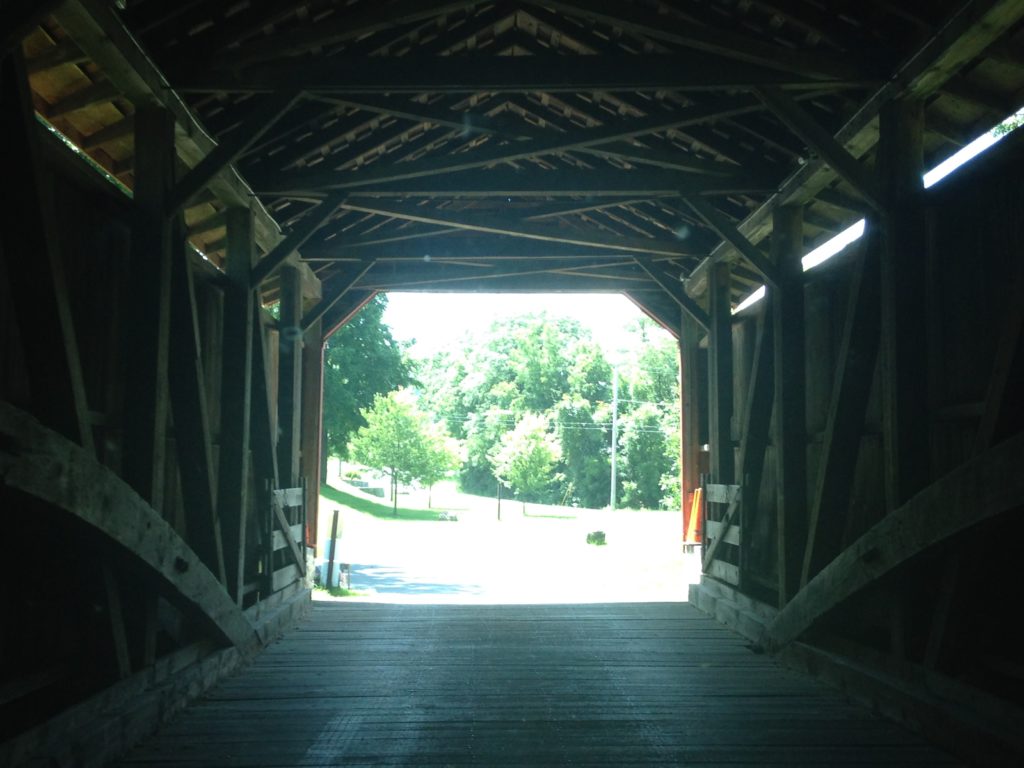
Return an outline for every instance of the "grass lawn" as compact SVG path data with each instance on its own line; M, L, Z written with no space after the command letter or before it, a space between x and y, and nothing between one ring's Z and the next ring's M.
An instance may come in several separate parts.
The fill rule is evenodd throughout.
M343 505L357 511L369 514L377 518L386 520L417 521L438 521L439 510L433 509L416 509L399 506L395 517L392 504L374 502L346 492L330 485L321 485L321 495L335 503Z

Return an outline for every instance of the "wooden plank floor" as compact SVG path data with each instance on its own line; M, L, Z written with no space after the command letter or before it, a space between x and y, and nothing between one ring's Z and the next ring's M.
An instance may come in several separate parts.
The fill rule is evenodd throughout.
M125 766L302 766L415 765L419 766L666 765L950 765L956 762L894 725L878 719L829 690L749 650L743 640L687 604L654 604L499 606L316 603L312 617L166 726L121 763Z

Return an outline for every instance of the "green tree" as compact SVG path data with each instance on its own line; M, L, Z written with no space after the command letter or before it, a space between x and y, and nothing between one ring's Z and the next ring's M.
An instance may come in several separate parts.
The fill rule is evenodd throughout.
M587 400L578 396L566 395L555 410L555 422L562 448L561 470L569 486L568 495L573 501L585 507L602 507L608 503L610 479L610 412L608 404L601 404L596 408Z
M572 496L582 503L592 503L598 476L608 476L609 450L594 450L592 443L603 427L593 425L593 410L610 400L611 371L599 347L577 321L537 315L528 315L495 322L488 331L467 337L461 349L442 354L428 363L423 372L425 401L436 416L446 421L452 434L464 441L465 460L460 473L461 489L473 493L494 493L491 458L501 439L526 413L541 413L560 423L558 434L567 450L565 460L556 469L564 474ZM564 413L563 401L568 396L574 414Z
M393 513L397 517L397 489L399 483L439 475L438 465L447 461L438 447L438 431L426 416L415 405L407 390L399 390L383 395L375 395L372 408L360 412L367 425L357 429L349 447L350 456L356 461L367 466L389 473L394 506Z
M548 420L539 414L526 414L512 431L506 433L490 455L494 476L503 484L512 489L525 505L527 500L537 501L541 499L542 492L550 488L557 478L554 474L554 469L561 456L561 449L557 437L550 432Z
M434 485L460 466L460 449L458 441L449 435L443 423L432 423L429 428L421 458L423 463L414 472L415 476L428 487L428 508L432 507L432 490Z
M411 371L402 346L392 338L390 330L381 320L388 301L383 294L379 294L350 321L339 329L327 342L324 360L323 420L325 433L324 454L345 458L348 454L348 444L355 431L366 424L362 411L372 406L376 395L394 390L411 383Z
M632 347L632 357L624 371L620 405L622 431L620 440L621 478L622 498L625 505L644 508L670 507L679 508L674 500L679 494L679 439L678 430L680 409L678 380L679 374L678 345L672 340L657 336L654 332L654 324L647 320L640 320L632 330L636 341Z
M663 476L672 463L669 453L670 445L662 421L662 414L656 406L650 403L643 403L623 420L620 454L623 468L623 501L626 506L644 508L660 508L663 495L661 484Z

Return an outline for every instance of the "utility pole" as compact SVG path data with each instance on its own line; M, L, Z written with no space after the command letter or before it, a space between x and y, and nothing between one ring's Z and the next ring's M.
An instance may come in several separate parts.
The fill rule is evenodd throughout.
M610 504L610 509L614 511L616 507L617 453L617 440L618 426L617 422L618 400L618 376L617 369L613 369L613 390L612 413L611 461Z

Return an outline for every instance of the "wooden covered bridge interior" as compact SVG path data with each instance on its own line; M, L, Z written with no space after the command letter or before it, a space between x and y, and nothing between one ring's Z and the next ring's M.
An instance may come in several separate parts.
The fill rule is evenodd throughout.
M975 162L928 190L921 174L1017 110L1024 101L1024 0L743 0L187 0L3 0L0 4L0 136L4 171L0 218L0 505L6 546L0 564L0 763L97 766L120 756L194 698L252 659L273 669L279 650L260 651L310 611L306 544L315 541L323 341L381 290L622 292L679 339L682 366L683 482L687 493L702 487L704 578L690 600L746 640L688 612L673 627L701 624L723 661L700 682L711 693L737 684L736 666L781 663L826 681L969 763L1011 762L1024 751L1024 661L1017 615L1024 478L1024 140L1013 133ZM712 647L677 636L664 607L615 612L620 644L692 659ZM804 255L863 218L866 234L837 257L805 272ZM566 681L583 659L546 635L545 679ZM663 762L684 762L652 716L636 725ZM385 615L391 626L421 631L424 612ZM609 765L644 760L605 737ZM512 628L555 626L550 613L505 621ZM621 628L642 625L663 639L656 649ZM482 750L449 761L495 763L502 753ZM504 648L528 671L539 663L519 646ZM680 719L717 707L694 695ZM372 610L342 616L342 626L365 627ZM767 297L736 313L735 307L764 284ZM751 763L790 762L765 747ZM829 761L822 751L801 753L805 762ZM361 649L373 658L373 631Z

